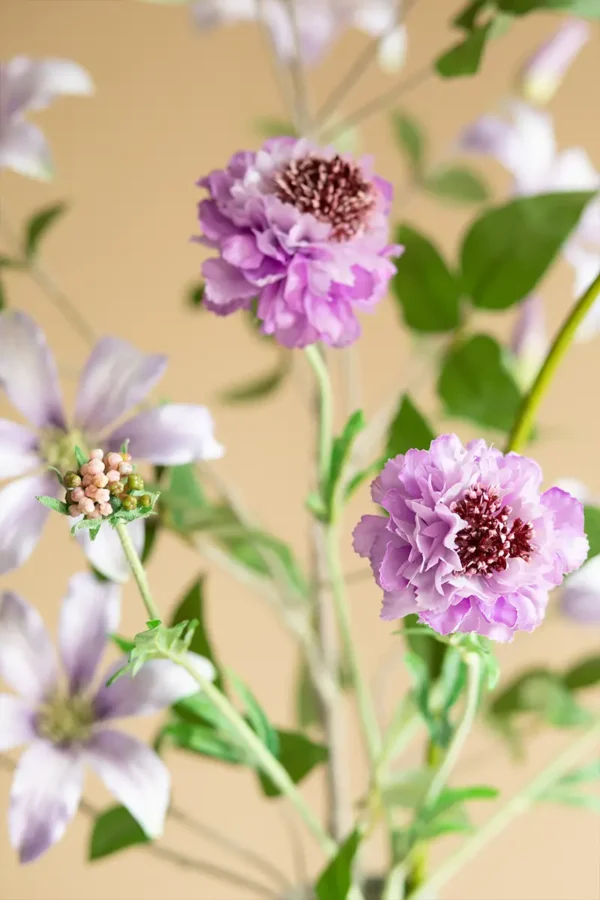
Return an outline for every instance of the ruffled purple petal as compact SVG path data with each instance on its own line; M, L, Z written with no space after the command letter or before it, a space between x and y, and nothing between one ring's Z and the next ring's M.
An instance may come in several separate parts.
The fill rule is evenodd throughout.
M32 741L36 738L35 723L36 712L31 705L18 697L0 693L0 751L7 751Z
M108 527L103 527L93 542L87 530L81 529L76 534L76 538L83 550L90 564L99 572L111 581L120 584L124 583L131 577L131 570L124 553L121 542L115 530ZM126 525L136 552L140 555L143 549L145 538L145 520L137 519Z
M197 693L199 689L198 683L185 670L168 660L152 660L146 663L134 677L125 674L107 687L106 684L112 675L125 665L126 660L120 659L111 669L104 679L95 697L94 704L97 720L103 720L119 718L136 715L148 715L163 710L184 697ZM209 660L194 653L188 653L188 660L206 680L213 680L215 676L215 668Z
M42 131L35 125L23 119L15 119L4 126L3 133L0 137L0 169L6 168L25 176L43 181L47 181L52 178L54 170L50 148Z
M565 491L557 487L553 487L544 493L541 499L542 503L551 515L554 527L555 537L554 551L562 580L562 574L572 572L580 567L585 560L589 550L589 543L584 532L584 511L583 504Z
M43 333L33 321L23 313L9 311L0 314L0 383L12 404L34 425L40 428L57 428L62 429L66 427L55 362L47 344Z
M129 451L135 459L148 461L156 465L176 466L199 460L219 459L224 453L223 447L214 438L214 423L210 413L206 407L189 404L166 404L143 412L119 426L107 440L108 449L117 450L124 441L129 440Z
M58 482L54 476L46 474L17 480L9 484L0 491L0 575L21 566L30 556L39 540L48 515L50 511L36 500L37 496L56 496L58 489Z
M42 461L39 456L37 435L25 427L5 419L0 419L0 480L11 478L24 474L41 465Z
M162 834L169 801L170 787L170 775L166 766L152 749L131 736L113 730L98 730L86 744L84 752L86 760L102 780L108 789L122 805L126 807L149 837L156 838Z
M9 833L11 845L17 850L21 863L33 862L61 839L80 802L83 783L83 768L81 754L77 748L59 748L45 741L38 740L23 754L16 769L10 796L9 821Z
M37 610L16 594L8 591L0 595L0 677L23 697L31 701L41 701L55 689L57 675L55 653L45 626Z
M114 337L107 337L100 340L93 349L81 376L76 403L75 419L78 426L87 432L98 434L143 400L164 374L167 364L166 356L144 354L128 342Z
M120 590L116 585L106 582L101 582L90 573L79 573L70 579L67 594L62 604L59 633L59 644L62 660L68 679L71 693L76 694L88 687L95 673L97 666L104 651L108 635L117 630L120 614Z

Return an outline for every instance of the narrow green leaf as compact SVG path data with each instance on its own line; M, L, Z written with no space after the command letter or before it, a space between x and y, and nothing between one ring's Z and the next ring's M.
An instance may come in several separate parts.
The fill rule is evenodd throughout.
M421 806L431 783L432 771L424 769L419 769L402 772L383 787L382 794L382 801L386 807L398 807L410 809L416 809Z
M141 827L128 810L121 806L115 806L98 815L93 826L88 854L88 860L94 861L108 856L133 846L148 843L150 840Z
M476 335L451 348L443 363L437 386L438 393L448 415L471 421L480 426L507 431L511 428L520 404L520 393L512 373L504 359L502 349L495 339L487 335Z
M4 286L2 279L0 279L0 312L7 307L6 298L6 294Z
M564 676L564 684L570 690L577 690L597 685L600 681L600 656L593 656L579 662L569 669Z
M418 332L438 333L452 330L460 324L460 303L461 287L459 281L451 271L437 248L428 238L409 226L401 226L397 231L397 242L405 247L403 254L396 261L397 272L392 283L393 293L400 307L404 321L411 328Z
M27 263L22 260L17 259L1 254L0 255L0 268L11 269L27 269Z
M590 505L585 505L584 510L584 528L589 541L589 545L588 560L600 554L600 508Z
M302 734L279 729L277 733L279 746L279 752L278 759L294 783L298 783L311 771L318 765L326 761L328 754L327 748L323 745L315 743ZM261 772L259 775L262 788L267 797L279 796L281 792L268 776Z
M499 790L493 787L484 785L477 785L468 787L452 788L445 788L438 798L434 806L426 810L427 819L431 820L464 803L471 800L491 800L496 799L499 795Z
M456 648L448 647L444 655L440 677L440 683L442 691L442 714L446 716L454 706L460 697L466 685L467 675L467 668L461 654Z
M547 10L568 12L569 14L583 18L600 19L600 3L596 0L496 0L499 8L516 16L524 15L531 12Z
M123 636L116 634L111 634L110 638L117 648L127 655L129 655L135 646L135 642Z
M203 305L205 286L204 282L200 282L189 286L187 293L187 301L188 305L194 308L202 310L203 309Z
M69 516L68 506L65 502L60 501L53 497L47 496L37 496L36 499L44 506L63 515Z
M459 204L474 204L481 203L489 199L490 193L489 189L482 177L473 171L464 167L458 167L445 168L433 173L426 178L424 186L427 191L440 199Z
M204 587L205 580L204 576L199 576L188 589L173 615L170 624L174 626L185 621L195 619L198 623L194 631L189 650L210 660L217 671L215 683L219 690L223 690L222 674L209 638L205 618Z
M480 13L486 10L490 7L490 0L471 0L464 9L460 11L452 21L453 26L469 32L473 31L477 26Z
M345 497L346 501L353 496L356 491L365 481L375 478L380 472L388 458L382 457L374 461L365 469L360 471L350 479L346 486L345 493Z
M295 694L296 698L296 717L300 727L305 728L319 722L320 708L319 699L309 675L308 669L304 660L301 660L296 682Z
M182 721L166 725L160 732L161 742L166 739L172 744L177 747L199 755L213 758L230 764L251 765L252 759L246 750L235 742L232 736L220 733L213 728L202 724Z
M241 385L226 390L220 393L219 398L222 402L229 404L242 404L262 399L269 396L282 386L291 368L291 353L283 351L274 369L267 373L250 380Z
M347 900L352 880L352 869L357 850L362 836L356 828L340 847L336 855L328 864L318 879L314 889L318 900Z
M365 428L366 424L363 412L359 409L350 416L340 436L334 439L331 456L329 476L325 491L325 500L330 514L339 481L342 476L344 468L355 440L359 433Z
M396 111L392 113L391 118L394 136L407 158L409 164L412 169L417 172L421 171L425 149L425 137L418 122L411 116L402 112Z
M487 39L489 35L490 23L481 27L473 28L466 38L438 58L435 64L436 71L443 77L448 78L474 75L480 68Z
M402 398L399 406L388 432L385 455L388 459L405 453L410 449L428 449L435 435L425 419L407 393Z
M476 307L489 309L505 309L519 302L531 293L544 276L563 245L577 224L586 206L595 195L591 192L562 192L515 199L499 207L486 211L470 227L463 241L461 253L461 263L464 286Z
M451 809L429 820L421 820L417 822L416 833L419 840L434 840L435 838L455 833L467 833L472 831L473 827L466 811L463 806L457 805Z
M549 789L538 797L538 801L553 802L585 809L600 814L600 796L589 794L578 794L566 789L557 787Z
M25 247L24 246L25 254L28 260L33 259L39 249L39 245L42 239L51 226L65 212L67 207L64 203L58 203L43 210L32 217L28 222L26 226Z
M571 771L559 779L557 786L571 785L593 780L600 778L600 759L590 764Z
M75 446L74 450L74 454L77 465L78 468L82 466L88 462L88 459L79 446Z
M248 720L252 728L265 745L272 755L278 758L279 754L279 739L276 731L271 724L265 712L248 686L232 671L228 671L228 677L231 682L236 693L245 706Z

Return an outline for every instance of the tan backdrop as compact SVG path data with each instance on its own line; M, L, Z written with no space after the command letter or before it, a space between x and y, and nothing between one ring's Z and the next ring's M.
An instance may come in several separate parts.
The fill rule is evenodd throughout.
M296 376L274 400L238 410L216 404L217 391L269 366L271 352L252 337L241 320L194 314L183 305L184 288L198 273L201 251L187 240L195 228L196 179L240 148L258 144L252 125L257 116L282 113L264 49L255 30L240 27L202 36L191 26L186 9L115 0L0 0L0 55L5 59L17 54L71 58L89 68L98 89L95 99L65 99L38 118L52 145L59 176L46 186L9 174L2 177L2 214L15 224L43 205L65 198L72 209L44 247L44 264L100 333L116 332L147 351L165 351L173 362L156 396L211 404L227 454L217 470L232 481L264 525L305 552L306 516L303 505L312 435L306 408L307 378L299 359ZM598 821L583 813L548 806L518 821L446 888L446 900L597 900L600 894ZM39 863L20 869L8 844L5 817L10 777L0 770L0 900L164 900L237 900L253 893L168 864L139 849L89 867L85 860L90 821L81 813L60 845ZM243 674L278 724L293 721L290 694L296 659L293 646L258 599L173 540L164 540L149 572L158 598L168 607L198 571L208 571L209 624L225 661ZM262 802L250 774L173 753L174 798L182 807L277 861L289 873L315 870L321 860L311 840L302 838L306 862L297 852L298 830L285 805ZM544 405L539 457L548 478L577 475L600 494L597 460L600 446L595 387L599 376L598 345L591 343L570 354ZM509 91L516 63L553 29L556 19L539 16L517 26L509 37L492 45L482 76L448 85L431 78L402 102L427 125L433 156L441 156L458 126L495 104ZM22 570L0 579L0 588L16 588L38 605L53 628L68 576L84 565L59 521L52 520L35 555ZM391 301L367 321L359 349L368 411L397 392L407 376L408 348ZM600 132L597 113L600 41L596 33L554 105L560 144L585 146L600 166ZM378 621L378 593L367 580L351 589L352 614L363 660L377 681L379 702L386 708L407 684L392 629ZM505 674L527 664L567 661L598 646L599 631L571 626L554 614L534 637L522 637L499 651ZM73 399L73 373L85 359L86 347L26 276L8 279L9 299L41 322L62 364L67 395ZM564 744L564 734L536 739L528 766L514 769L487 733L475 736L463 766L464 777L499 784L507 794ZM416 69L450 41L445 20L457 5L422 0L410 15L409 69ZM405 215L451 250L468 215L414 196ZM388 120L382 114L371 119L361 132L363 146L377 155L378 170L401 187L407 175L390 135ZM362 44L355 34L341 44L313 80L314 97L322 99ZM179 825L169 824L164 844L223 866L228 857ZM544 289L552 327L559 321L570 298L570 274L559 265ZM364 77L347 111L391 84L375 67ZM123 629L132 634L142 620L137 597L127 588ZM345 523L344 540L347 566L357 566L349 547L351 525L368 502L362 494ZM362 751L356 739L351 742L357 796L363 784ZM89 776L85 795L100 806L110 802L101 785ZM307 782L306 795L318 806L323 792L320 776ZM501 190L509 180L490 164L487 172ZM368 861L375 871L384 857L374 843ZM433 400L413 370L425 406ZM152 734L152 721L135 725L139 734ZM449 840L435 854L453 849Z

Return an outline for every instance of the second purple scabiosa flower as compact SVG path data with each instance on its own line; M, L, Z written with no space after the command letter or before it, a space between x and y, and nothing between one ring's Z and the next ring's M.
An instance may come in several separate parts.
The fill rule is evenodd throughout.
M205 261L202 272L206 282L205 307L223 316L252 306L254 300L263 331L287 347L303 347L318 341L340 348L354 342L361 332L356 313L360 310L371 310L384 295L395 268L391 258L402 249L388 243L388 216L393 192L390 184L372 173L370 159L357 162L330 149L320 149L305 140L278 138L267 141L258 152L239 152L232 157L226 169L214 171L198 182L210 195L198 205L202 234L198 241L218 251L218 257Z
M382 618L390 621L413 613L439 633L474 632L499 641L510 641L517 631L533 631L544 618L549 592L585 561L589 546L583 530L583 505L568 493L556 487L541 493L542 472L535 461L515 453L505 454L478 439L464 446L454 434L437 437L428 450L412 450L389 461L371 487L373 499L389 516L364 515L354 533L354 549L362 556L369 558L376 582L384 591Z

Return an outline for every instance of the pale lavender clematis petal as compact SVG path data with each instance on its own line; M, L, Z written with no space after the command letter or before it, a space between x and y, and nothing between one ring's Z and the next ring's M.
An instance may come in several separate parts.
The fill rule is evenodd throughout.
M33 432L23 426L4 419L0 419L0 480L10 478L24 474L39 466L41 462L38 452L38 438Z
M50 148L41 130L33 124L24 120L17 119L6 124L0 132L0 169L5 168L10 169L22 175L44 181L50 180L53 176L54 170Z
M596 190L600 185L600 175L596 170L585 150L575 147L560 152L554 159L547 188L548 190L581 191Z
M49 512L50 511L35 499L41 495L56 496L58 489L57 479L53 475L46 474L20 479L9 484L0 491L0 575L20 566L28 559L38 542Z
M573 268L574 276L574 285L573 292L576 297L580 297L589 287L600 272L600 250L596 252L583 247L575 240L571 240L563 249L564 256ZM600 302L596 301L578 329L577 334L577 340L582 342L592 339L600 330Z
M562 612L573 620L583 624L600 624L600 556L596 556L584 564L580 570L572 574L567 580L561 592L560 601Z
M106 582L101 582L90 573L78 573L70 579L67 593L61 608L59 636L60 653L69 681L70 692L75 694L88 687L95 673L97 666L104 651L108 635L117 630L120 614L120 590L116 585Z
M18 697L0 693L0 751L6 751L18 747L35 739L36 735L35 728L35 712L31 705Z
M560 27L536 52L524 65L520 75L519 84L522 95L529 101L533 103L545 104L554 96L572 63L591 36L590 24L581 19L568 19Z
M61 839L80 802L83 782L83 768L80 750L59 748L45 741L37 740L23 754L16 769L10 796L9 821L10 844L17 850L22 864L34 861Z
M57 59L34 60L20 55L3 64L0 68L0 83L4 100L0 102L1 115L6 119L31 109L42 109L60 95L88 95L93 93L93 82L88 72L73 61Z
M8 311L0 314L0 383L12 403L30 422L40 428L52 427L65 429L65 421L55 362L43 333L31 318L20 312Z
M153 750L133 737L116 731L97 731L87 743L85 749L85 758L118 801L126 807L149 837L156 838L162 834L169 800L170 786L170 775L168 769Z
M16 594L12 592L4 592L0 597L0 676L16 691L23 697L32 701L41 701L55 689L57 675L55 653L45 626L37 610Z
M195 22L202 29L211 29L215 27L237 21L253 21L256 17L256 0L200 0L191 6L191 12ZM267 0L269 4L274 0Z
M94 542L90 539L88 531L82 529L76 533L76 538L82 547L87 558L93 567L111 581L121 584L127 581L131 573L121 543L115 530L109 527L102 527ZM145 523L143 519L138 519L126 525L136 551L140 555L144 547L145 533Z
M85 430L98 433L142 401L163 375L167 365L167 357L160 355L145 355L127 341L113 337L107 337L100 340L94 348L81 376L76 403L75 420L78 426Z
M107 688L106 684L111 676L126 664L126 659L120 659L103 679L94 701L97 720L113 719L136 715L149 715L166 708L184 697L197 693L199 689L198 683L184 669L168 660L151 660L143 665L139 672L133 677L124 674ZM213 665L209 660L195 653L187 653L188 660L206 680L213 680L216 673Z
M402 69L406 62L408 50L408 31L404 25L400 25L381 38L378 53L378 61L381 68L385 72L392 74L399 72Z
M528 390L537 374L546 356L549 346L543 303L540 297L536 295L528 298L522 303L512 336L511 343L511 349L516 361L516 376L523 390Z
M181 465L197 460L219 459L223 454L223 447L215 440L213 418L206 407L189 404L166 404L143 412L119 426L106 440L106 444L110 450L117 450L125 440L130 440L129 451L134 458L148 461L157 465Z

